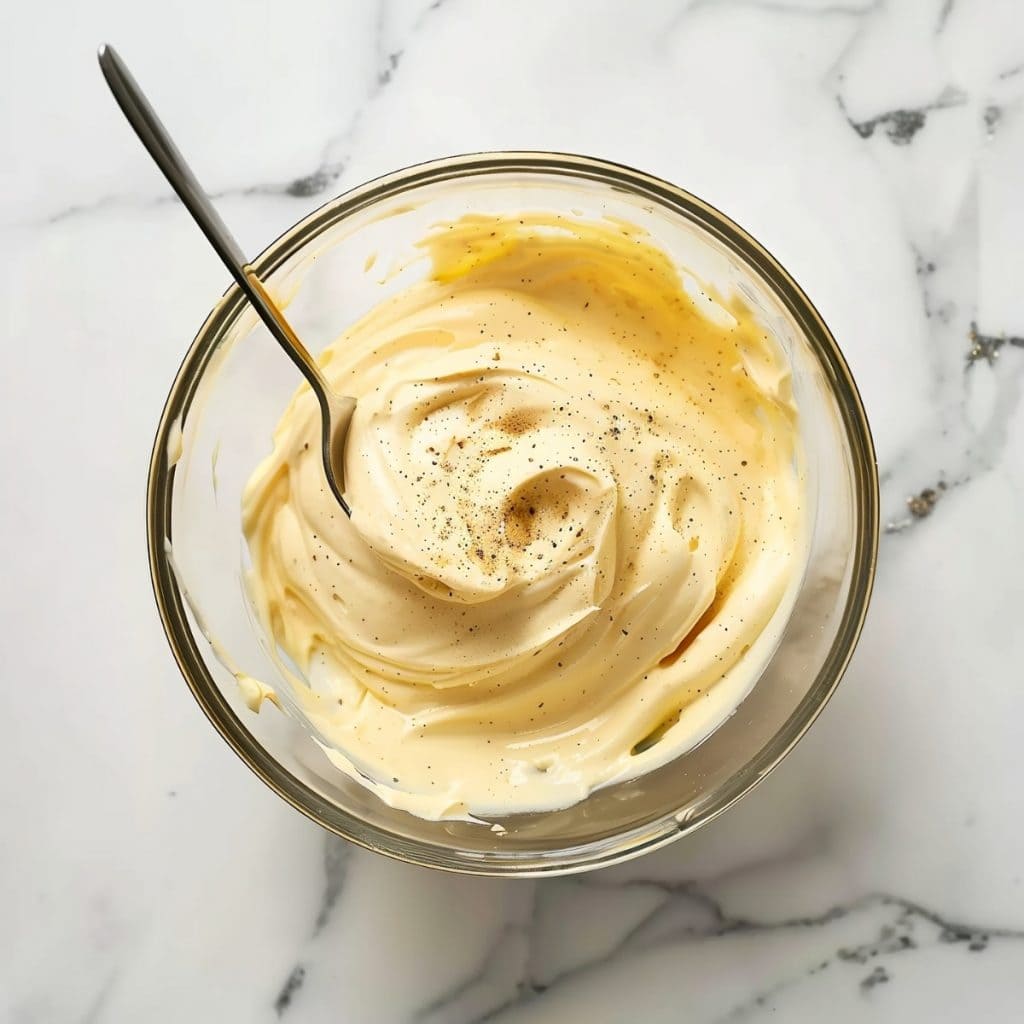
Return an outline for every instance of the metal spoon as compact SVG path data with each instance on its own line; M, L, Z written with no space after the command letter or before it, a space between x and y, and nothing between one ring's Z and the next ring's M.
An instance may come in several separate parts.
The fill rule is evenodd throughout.
M345 513L351 517L351 510L344 497L343 459L347 434L356 404L355 399L335 394L324 378L318 366L273 301L184 159L118 54L110 45L102 45L98 52L98 60L104 76L119 106L139 138L273 336L306 378L320 405L322 424L322 456L328 484Z

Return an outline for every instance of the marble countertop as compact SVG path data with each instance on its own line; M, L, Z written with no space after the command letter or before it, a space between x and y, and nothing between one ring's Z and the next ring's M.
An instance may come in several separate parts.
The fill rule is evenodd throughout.
M103 0L81 5L19 4L7 11L0 253L6 338L0 388L0 549L5 721L0 789L0 1018L13 1024L212 1021L460 1024L567 1021L1007 1021L1024 1019L1024 297L1024 17L1016 0L671 0L488 4L464 0L349 2L135 4ZM150 595L142 510L149 446L167 388L193 334L227 279L122 122L95 68L94 46L106 37L120 48L252 253L333 194L386 170L455 151L525 148L577 151L632 164L675 181L725 210L769 246L816 300L859 380L878 446L886 527L873 606L856 657L835 699L793 754L754 794L700 833L634 863L581 877L530 882L461 878L414 869L352 849L297 815L254 777L207 724L175 669Z

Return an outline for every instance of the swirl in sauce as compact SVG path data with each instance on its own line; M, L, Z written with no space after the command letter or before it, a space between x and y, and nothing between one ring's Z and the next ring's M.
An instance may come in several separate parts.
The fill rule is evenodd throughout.
M336 390L359 398L345 455L350 522L330 496L319 461L319 412L307 387L299 390L276 429L273 452L253 474L244 496L243 523L252 558L250 593L268 635L308 676L298 699L332 761L389 803L428 818L497 815L569 806L598 787L649 771L694 745L731 713L753 685L778 639L805 556L798 435L787 360L742 304L687 293L673 264L640 230L617 222L592 223L539 214L514 219L468 216L422 242L433 263L429 279L379 306L324 352L320 362Z

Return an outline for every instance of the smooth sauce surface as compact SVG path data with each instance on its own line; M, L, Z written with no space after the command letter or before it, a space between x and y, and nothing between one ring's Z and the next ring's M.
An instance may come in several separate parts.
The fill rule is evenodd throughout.
M695 289L685 290L674 267L640 230L617 222L582 222L540 214L511 219L470 216L438 230L423 243L433 269L429 279L379 306L320 356L326 375L339 392L359 398L346 454L346 496L354 512L349 522L326 486L319 457L319 413L309 389L300 389L276 429L273 453L256 469L243 498L243 524L252 559L250 593L268 636L305 672L310 684L299 700L333 762L391 803L427 818L491 816L569 806L600 786L649 771L697 743L733 711L756 680L780 633L804 558L803 489L788 365L780 349L737 302L724 309Z

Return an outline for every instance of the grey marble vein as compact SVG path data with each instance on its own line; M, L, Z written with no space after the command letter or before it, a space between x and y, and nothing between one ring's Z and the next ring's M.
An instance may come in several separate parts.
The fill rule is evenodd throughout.
M305 967L301 964L297 964L288 975L277 996L274 1003L274 1010L278 1017L283 1017L292 1004L293 999L304 983L306 972Z
M851 127L863 138L870 138L879 127L883 128L888 139L895 145L907 145L924 126L928 107L916 109L900 109L892 110L863 121L857 121L848 118Z
M886 458L880 477L883 486L885 534L901 534L931 515L942 497L952 488L966 485L996 466L1007 444L1009 420L1021 401L1024 362L1014 361L1015 366L997 376L993 402L987 403L984 419L978 424L968 413L972 368L982 361L991 368L1002 350L1024 348L1024 340L1018 336L979 332L976 321L977 282L967 271L977 264L979 245L979 179L976 159L952 226L927 242L927 253L912 237L909 242L927 327L922 367L929 390L927 419L917 433L897 453ZM943 102L959 101L949 93ZM892 494L899 487L903 494Z
M836 3L821 5L810 5L786 2L786 0L725 0L728 4L772 13L787 14L809 17L849 16L858 17L877 9L877 0L871 0L863 4L854 4ZM724 6L720 0L696 0L689 6L691 11L707 6Z
M994 136L1003 118L1003 108L995 104L988 104L983 111L983 118L987 135L990 139Z
M879 965L873 969L871 973L860 982L860 987L863 992L867 992L880 984L884 984L891 980L889 973L883 966Z
M544 987L532 981L529 963L530 952L533 947L534 914L527 923L507 923L498 933L479 961L466 977L416 1011L413 1017L416 1024L438 1024L456 1018L478 1021L488 1020L492 1015L529 996L543 991ZM515 992L509 999L494 998L493 991L500 988L503 982ZM488 1007L480 1012L478 1006Z
M323 863L324 867L324 887L322 901L314 925L312 937L318 936L329 923L341 895L353 849L351 845L339 837L329 834L324 837Z
M938 480L935 484L907 497L906 502L907 515L901 518L888 521L884 527L885 534L899 533L913 526L915 522L928 517L932 512L942 496L948 491L950 487L968 482L969 478L965 478L950 485L943 479Z
M886 110L870 118L858 120L850 116L841 95L837 95L837 101L848 123L861 138L870 140L880 128L890 143L899 146L909 145L926 124L928 115L934 112L962 105L967 102L967 95L956 88L948 88L935 101L918 107L898 108Z
M434 0L413 24L408 41L398 49L389 49L384 42L387 4L379 4L375 30L375 49L377 56L377 68L374 85L354 112L347 125L327 140L322 150L321 161L313 171L297 177L282 187L283 193L293 197L306 198L322 194L335 184L345 171L350 159L349 146L362 124L367 110L392 81L402 62L411 39L432 13L442 8L449 0ZM340 156L331 155L339 150L343 151Z
M939 35L945 30L954 7L955 0L943 0L942 6L939 12L935 28L935 34Z
M367 109L391 82L400 65L412 38L432 14L446 6L451 0L433 0L412 26L409 37L401 47L389 50L384 44L386 2L379 3L374 44L377 55L377 69L373 85L357 106L345 126L328 137L323 146L321 159L314 169L286 180L235 186L210 193L214 200L258 196L309 198L326 193L343 174L349 161L349 153L333 158L334 151L347 147L363 122ZM93 201L76 203L36 218L9 223L7 227L36 227L49 226L112 209L147 209L178 201L176 196L167 191L153 195L132 197L113 194L102 196Z
M310 935L310 941L315 940L324 930L331 921L342 893L354 847L339 837L332 834L325 834L323 838L323 863L324 881L320 904ZM287 1011L297 993L304 983L307 975L307 966L300 961L292 969L282 984L274 1001L274 1009L279 1018Z
M970 342L970 347L966 356L966 366L968 370L976 363L983 360L991 367L995 364L1004 346L1009 346L1017 348L1024 348L1024 336L1003 334L987 334L978 331L976 323L972 323L969 336Z
M695 883L637 879L620 885L652 888L664 893L667 900L621 938L607 954L565 971L544 986L533 985L525 972L513 996L479 1016L470 1018L472 1024L483 1024L499 1019L505 1012L536 999L557 986L608 964L613 959L678 943L711 941L734 935L768 935L807 929L825 932L833 925L859 915L865 917L865 937L855 945L838 945L826 956L814 956L802 971L750 996L716 1019L724 1022L741 1020L764 1008L771 998L825 970L844 965L854 968L867 965L881 956L892 957L939 945L957 945L969 953L981 953L993 942L1024 943L1024 929L984 925L948 917L913 900L886 893L875 893L827 907L819 913L768 920L730 913L702 886ZM687 924L652 936L650 924L682 901L702 912L686 915ZM863 994L890 979L892 968L876 968L854 981ZM455 999L440 998L427 1008L432 1016L445 1010L444 1020L463 1020L450 1012L456 1009ZM597 879L580 879L576 884L594 889L611 884ZM491 965L501 942L486 956L482 971ZM458 995L472 988L475 978L460 984ZM875 924L870 912L883 914L883 922Z
M58 225L70 220L95 213L120 209L148 209L177 201L176 197L170 193L153 196L135 197L108 195L87 203L75 203L57 210L38 219L32 219L8 224L9 227L34 227Z
M846 17L860 20L880 8L884 0L868 0L863 4L849 3L837 3L820 6L810 6L783 0L693 0L678 11L665 24L657 44L657 48L663 48L664 41L696 12L706 9L720 9L726 7L735 7L768 13L798 17L817 18Z
M801 973L784 979L738 1004L716 1020L721 1022L742 1020L763 1010L771 999L834 966L864 967L880 956L893 956L939 945L960 944L970 953L983 952L993 939L1024 942L1024 929L990 928L971 925L948 919L916 902L887 894L873 894L832 910L832 921L876 908L895 912L894 918L880 925L872 938L854 946L839 946L831 956L818 961ZM877 963L858 983L860 994L865 995L878 985L891 981L895 970ZM930 928L930 935L919 935L922 926ZM813 926L819 926L819 919L810 919ZM781 922L780 927L789 927L789 922Z
M178 197L170 191L153 195L131 196L113 194L101 197L91 202L73 204L38 218L8 223L4 226L22 228L54 226L87 216L112 210L149 210L179 203ZM260 196L281 196L298 194L289 191L290 184L272 183L259 183L250 185L227 188L210 193L210 197L215 200Z
M100 988L86 1011L80 1019L80 1024L98 1024L108 1002L116 980L116 973L111 973Z

